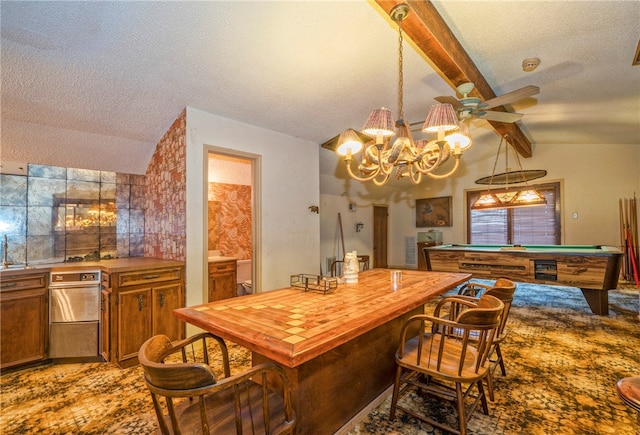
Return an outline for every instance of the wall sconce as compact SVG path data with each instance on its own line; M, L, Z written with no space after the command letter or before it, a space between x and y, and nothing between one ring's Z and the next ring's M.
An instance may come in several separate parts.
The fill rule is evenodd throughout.
M360 232L363 228L364 227L364 223L363 222L360 222L356 223L356 232Z

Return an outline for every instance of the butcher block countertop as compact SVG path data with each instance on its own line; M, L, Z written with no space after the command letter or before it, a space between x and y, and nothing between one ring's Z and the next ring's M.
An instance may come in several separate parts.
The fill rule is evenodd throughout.
M355 284L339 284L336 290L327 294L295 288L290 288L233 298L175 310L175 315L182 320L234 342L289 367L295 367L347 342L393 319L422 305L429 300L468 280L471 274L415 271L402 271L402 287L395 292L391 287L389 269L373 269L359 274L359 282Z
M37 272L66 271L93 269L99 269L108 273L114 273L131 271L143 269L148 269L170 267L183 266L185 262L181 261L142 257L125 258L85 262L71 262L44 264L36 265L25 268L19 265L0 270L0 275L24 275Z

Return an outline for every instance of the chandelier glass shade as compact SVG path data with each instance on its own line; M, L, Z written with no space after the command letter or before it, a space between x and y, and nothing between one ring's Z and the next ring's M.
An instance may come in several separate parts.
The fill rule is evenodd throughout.
M489 180L489 186L488 191L482 193L471 205L472 210L500 209L535 206L548 204L545 197L535 189L529 186L526 181L526 177L522 168L517 152L511 150L515 155L519 170L517 171L510 171L508 165L508 150L511 145L507 143L504 136L502 136L494 164L492 174ZM505 147L505 165L506 169L505 173L498 175L506 176L505 184L505 188L492 189L492 186L497 164L503 144ZM512 183L526 183L520 188L509 188L509 175L513 175Z
M391 19L398 24L399 44L399 56L398 67L399 71L398 94L398 119L394 122L391 111L384 107L372 111L365 123L361 131L373 139L364 144L353 129L346 130L340 134L335 152L344 157L349 177L361 181L372 181L377 185L385 185L394 173L396 179L409 178L412 184L419 184L424 176L436 179L446 178L457 170L462 151L472 144L467 128L461 131L458 121L457 113L451 104L436 104L432 106L425 120L422 131L428 133L437 133L437 138L429 141L423 140L414 142L409 123L404 120L403 109L403 43L402 22L411 11L407 4L398 4L390 12ZM448 172L438 174L434 172L452 157L456 161ZM355 171L352 165L354 155L362 151ZM458 136L450 135L455 131L459 132ZM394 135L398 136L392 141Z

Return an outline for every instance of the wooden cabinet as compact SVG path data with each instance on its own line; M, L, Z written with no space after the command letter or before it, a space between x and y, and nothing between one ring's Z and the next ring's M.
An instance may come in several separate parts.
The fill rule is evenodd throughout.
M209 271L208 280L208 302L235 297L237 294L237 260L227 260L229 261L210 262L208 267Z
M48 358L47 354L49 325L48 300L48 273L37 272L39 273L12 275L3 272L0 284L0 369L6 369L44 361Z
M184 338L185 334L185 327L184 322L177 319L173 314L174 309L184 307L185 302L184 287L184 266L148 269L112 273L111 280L112 293L111 298L111 361L122 367L128 367L137 363L137 353L142 344L154 334L166 334L172 341Z

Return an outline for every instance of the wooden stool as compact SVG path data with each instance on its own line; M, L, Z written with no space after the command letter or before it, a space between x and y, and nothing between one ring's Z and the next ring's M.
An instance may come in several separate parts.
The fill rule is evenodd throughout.
M640 425L640 377L627 377L619 380L616 385L619 396L624 402L626 404L637 412L637 420Z

